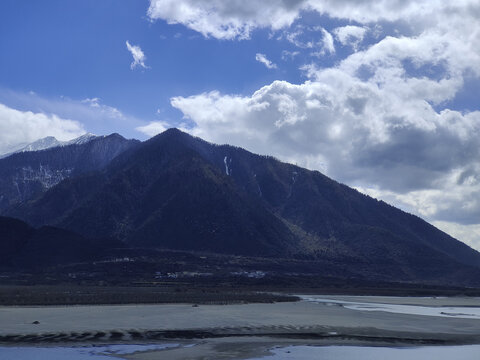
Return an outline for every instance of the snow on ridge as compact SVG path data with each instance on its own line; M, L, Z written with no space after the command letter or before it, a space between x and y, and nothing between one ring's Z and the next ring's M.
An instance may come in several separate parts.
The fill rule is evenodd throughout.
M52 136L48 136L35 141L20 148L14 151L4 154L0 154L0 158L4 158L17 153L30 152L35 151L39 151L57 147L61 147L71 145L79 145L87 143L98 137L98 136L91 133L87 133L74 139L67 141L60 141Z
M64 142L63 141L61 146L65 146L74 144L79 145L87 143L94 139L98 137L97 135L91 133L87 133L83 135L81 135L81 136L69 141Z
M47 149L53 147L60 146L61 142L56 139L56 138L52 136L48 136L48 137L43 138L31 143L16 151L14 152L16 153L20 152L37 151Z

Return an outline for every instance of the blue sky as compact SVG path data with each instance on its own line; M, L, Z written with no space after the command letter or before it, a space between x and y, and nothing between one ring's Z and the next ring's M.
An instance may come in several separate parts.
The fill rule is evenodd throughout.
M182 120L182 113L170 106L170 97L187 96L215 90L225 93L249 95L261 87L277 80L285 80L292 83L302 83L307 79L299 67L314 62L322 67L329 67L353 52L349 46L339 46L335 53L318 58L310 55L313 49L302 49L288 41L282 32L264 28L254 29L250 40L236 41L206 37L180 24L169 25L165 21L150 19L147 15L149 1L135 0L121 2L110 0L90 0L26 1L7 0L0 3L0 46L3 50L0 59L0 102L20 110L42 111L42 105L32 106L35 101L21 96L33 92L43 99L55 101L65 97L74 101L96 98L102 103L120 110L131 119L126 125L120 122L114 127L111 121L102 122L97 119L78 119L87 131L104 134L116 131L127 137L146 138L135 127L147 122L161 119L176 127ZM330 18L313 12L305 12L292 25L292 30L299 26L321 26L328 30L355 22ZM140 46L146 57L146 68L129 69L133 58L124 44L127 40L133 45ZM323 35L317 31L306 31L297 38L299 42L320 41ZM257 53L265 54L278 68L270 70L254 59ZM300 54L282 59L284 51ZM53 113L64 115L57 109L52 109Z
M90 0L26 1L7 0L0 3L0 46L3 50L0 59L0 102L20 110L42 111L42 106L25 96L33 92L42 99L56 101L65 97L75 102L98 97L100 103L116 108L129 117L127 124L120 122L114 127L111 121L103 122L97 119L74 119L82 122L87 131L104 134L116 131L128 137L145 138L135 127L151 121L163 120L175 127L182 122L182 112L170 106L170 99L175 96L187 96L217 90L223 93L248 95L276 80L284 80L297 85L307 80L301 66L313 63L320 67L331 67L354 52L350 45L336 44L336 53L318 57L312 56L313 49L299 47L287 40L282 32L264 28L254 29L249 40L228 40L205 36L180 24L168 24L162 20L153 20L147 16L149 1L134 0L118 2L113 0ZM288 29L293 33L298 26L313 27L320 26L329 31L345 25L362 25L350 19L334 19L324 14L303 11ZM439 107L460 110L478 110L479 104L476 94L480 89L478 78L468 79L464 91L460 91L455 98ZM125 45L126 40L140 47L146 55L146 68L129 69L132 57ZM298 42L321 41L323 35L316 30L306 31L298 37ZM278 67L270 70L254 59L257 53L264 54ZM395 34L396 26L384 22L381 37ZM367 47L379 40L368 33L361 46ZM440 69L430 66L423 72L433 76ZM298 53L293 58L283 52ZM410 66L410 73L419 72Z
M23 94L33 92L46 99L54 100L65 97L75 100L98 98L103 103L118 109L141 122L165 119L174 126L181 121L182 113L170 107L170 98L177 95L187 96L215 90L225 93L250 94L262 86L280 79L295 83L302 83L305 79L298 67L311 60L309 55L302 52L292 61L282 61L282 51L296 51L297 47L286 40L272 40L270 29L256 29L252 35L255 41L233 41L208 38L182 25L169 25L164 21L153 21L147 17L148 1L122 1L120 7L117 2L107 0L24 2L6 0L0 3L0 46L3 50L0 59L0 82L3 92L13 91ZM98 133L117 131L128 137L143 137L132 125L113 129L110 125L82 120L86 130ZM140 46L147 58L146 68L129 69L133 58L124 44L127 40L134 45ZM0 93L0 99L18 109L35 111L42 109L33 107L31 100L14 100L12 94ZM315 14L306 14L304 19L299 23L314 26L320 22L332 26L340 22ZM258 52L268 53L268 57L278 65L277 69L270 70L254 59ZM319 62L326 66L332 65L343 52L339 51L335 56L327 56ZM313 32L306 39L318 39L320 34Z
M67 140L88 131L97 134L121 133L124 137L146 139L173 125L212 142L232 144L321 171L338 180L418 215L473 246L480 248L480 39L480 4L473 0L464 0L451 4L437 0L402 1L266 0L261 2L245 0L101 0L64 0L26 1L5 0L0 3L0 153L48 135Z
M281 62L281 51L296 48L285 41L272 41L269 37L270 30L255 30L255 41L232 41L207 38L181 25L169 25L164 21L151 21L147 16L148 1L122 1L119 7L117 1L72 1L20 2L12 0L0 3L0 46L3 50L0 59L0 82L3 92L13 91L23 94L33 92L46 99L55 100L65 96L73 100L99 98L105 104L116 108L136 119L140 123L161 118L166 119L174 126L181 121L182 113L170 107L170 98L177 95L187 96L215 89L225 93L250 94L260 87L278 79L294 82L300 82L305 80L298 68L299 61L285 63L276 70L270 71L254 59L257 52L268 52L274 61ZM141 133L130 127L112 128L111 124L92 123L83 120L86 130L102 134L117 131L128 137L143 137ZM134 45L140 46L147 58L145 68L129 69L133 58L124 44L127 40ZM18 109L35 111L30 100L14 100L12 95L0 94L0 99Z

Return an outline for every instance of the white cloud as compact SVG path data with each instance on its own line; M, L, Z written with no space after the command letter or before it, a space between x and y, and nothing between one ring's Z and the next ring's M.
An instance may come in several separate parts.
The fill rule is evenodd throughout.
M269 69L276 69L277 67L277 65L273 63L267 58L265 54L259 53L257 53L255 57L256 61L257 61L263 64Z
M335 49L334 42L332 35L326 30L323 27L321 30L323 35L322 42L322 48L320 52L321 55L328 54L326 53L331 54L335 53Z
M161 121L157 121L153 122L150 122L149 124L142 126L137 127L136 130L150 137L152 137L166 130L171 127L167 122Z
M451 174L439 180L436 188L408 192L403 194L377 188L368 188L356 187L359 191L392 204L409 212L419 215L441 230L462 241L468 245L480 251L480 225L478 222L480 211L478 199L480 198L480 187L477 181L475 186L463 187L461 183L453 183L449 180L455 177ZM471 177L466 180L471 182Z
M126 44L128 50L129 50L133 57L133 61L130 66L132 70L136 68L138 66L145 68L149 68L145 65L146 57L142 50L139 46L135 45L131 45L127 39Z
M87 98L81 101L82 104L86 104L93 108L98 112L110 118L117 119L124 119L125 117L123 113L119 110L117 108L113 107L103 104L101 104L101 99L99 98Z
M298 17L304 1L294 0L280 3L275 0L254 1L226 0L151 0L148 12L149 18L153 20L162 19L171 24L182 24L200 33L206 37L214 37L220 39L249 39L251 31L257 28L269 28L276 30L289 26Z
M106 104L100 98L92 97L81 100L77 100L62 96L58 97L43 97L37 94L25 93L4 89L0 87L0 102L11 108L17 109L21 111L45 114L55 114L58 118L65 119L70 119L84 126L88 131L99 135L110 134L112 130L128 137L134 135L134 128L145 123L145 122L135 117L124 113L117 108Z
M471 37L461 43L453 41L458 37L440 26L415 37L387 37L366 50L354 53L334 68L318 69L313 65L307 68L310 80L298 85L277 81L260 89L251 96L223 95L215 91L186 98L178 97L172 99L172 105L180 110L197 125L191 130L194 134L215 142L228 142L325 172L331 176L352 185L378 188L377 195L430 220L439 221L452 220L460 226L470 226L478 222L480 213L480 184L480 111L460 112L447 109L437 110L432 106L452 99L463 86L464 74L478 72L478 55L480 48L476 47L476 38ZM443 70L437 78L410 76L404 66L406 59L417 67L440 64ZM367 77L360 74L362 70L368 73ZM464 16L460 21L469 22Z
M86 133L81 123L71 120L61 118L53 114L37 113L26 111L21 111L8 107L4 104L0 104L0 154L6 153L22 144L29 143L47 136L53 136L60 140L69 140Z
M82 103L89 104L91 107L98 108L100 107L99 101L100 103L100 99L96 97L97 98L87 98L81 101Z
M299 55L300 55L300 52L298 51L293 51L283 50L282 53L282 59L283 61L292 60Z
M282 81L277 81L260 89L250 96L223 95L216 91L188 97L174 97L170 103L196 124L189 132L213 142L237 145L258 153L274 155L281 159L321 171L348 184L367 187L374 185L379 189L376 195L430 220L451 219L464 223L477 222L480 215L480 196L471 196L476 193L480 194L480 129L480 112L462 113L450 111L436 112L425 100L411 96L419 88L435 86L435 81L423 80L417 88L413 82L397 83L401 93L409 88L413 90L401 96L391 93L391 87L384 88L373 83L364 83L337 70L322 71L316 80L297 85Z
M233 0L150 0L150 5L147 13L150 19L155 20L162 19L171 24L181 24L208 37L214 37L220 39L248 39L252 31L257 28L269 28L275 31L288 27L301 16L301 12L314 11L335 18L351 20L364 24L379 21L386 21L393 22L400 21L415 25L418 32L439 20L438 14L457 16L459 9L467 9L474 17L478 0L461 0L454 3L440 0L420 0L390 1L366 0L362 1L354 0L297 0L285 1L271 0L255 1Z
M285 159L291 159L314 168L320 163L327 166L328 174L348 181L359 179L381 183L383 187L401 191L428 186L438 177L437 172L448 170L471 163L472 150L479 143L480 127L480 111L463 114L451 111L436 112L423 98L413 95L417 92L429 94L423 88L451 86L447 83L439 85L434 81L426 79L397 80L392 86L398 88L400 92L392 93L392 88L372 82L366 83L337 69L327 69L318 73L315 80L296 85L283 81L277 81L260 89L251 96L222 95L216 91L189 97L174 97L171 104L180 110L197 125L193 130L197 135L225 143L224 137L228 137L237 145L244 145L244 141L251 144L251 149L265 153L271 152ZM421 180L414 173L410 182L399 175L409 167L424 172ZM452 144L452 148L444 147L443 143ZM252 143L253 133L257 133ZM447 153L449 163L445 163ZM314 161L318 154L320 160ZM399 174L391 172L396 169Z
M305 51L310 51L310 56L322 57L322 56L334 54L336 50L333 37L326 29L320 26L306 26L302 24L296 24L292 29L283 31L277 38L278 41L284 39L296 46L296 47ZM298 55L300 51L290 52L284 51L282 54L282 59L286 60L284 54L288 56L291 54Z
M452 222L442 221L435 221L431 223L441 230L449 234L457 239L460 239L467 244L472 247L480 251L480 224L470 225L463 225Z
M311 49L318 46L322 46L321 41L319 45L316 40L311 37L305 39L301 39L306 37L305 34L312 32L317 32L317 29L307 28L305 26L297 25L293 31L284 31L284 33L277 38L280 39L285 38L289 42L294 45L298 48L303 49Z
M368 29L366 27L362 27L350 25L339 27L334 29L333 32L338 41L343 45L348 45L352 46L357 51L359 43L361 43Z
M438 0L402 1L345 0L305 1L286 2L266 1L256 7L231 0L218 5L216 1L179 1L187 10L198 11L194 24L178 17L169 9L163 8L151 18L163 18L168 13L169 21L183 24L207 36L229 39L248 38L253 28L287 29L302 11L314 11L332 18L354 21L363 26L344 26L331 31L340 44L352 46L356 52L331 68L320 68L314 63L303 67L309 79L302 84L294 84L277 80L248 96L225 94L213 91L187 97L174 97L170 103L195 124L190 132L214 142L229 143L325 172L334 178L365 190L436 223L455 224L457 233L470 243L462 229L472 229L480 223L480 156L480 111L454 111L447 106L463 87L467 77L479 80L480 73L480 2L467 0L451 3ZM327 54L335 51L332 35L323 28L321 42L298 25L279 36L300 48ZM377 43L358 48L369 27L374 35L380 27L374 21L390 22L388 26L400 29L395 36L378 37ZM263 14L274 9L276 14L285 13L284 22L272 22ZM166 1L152 1L150 6L165 5Z

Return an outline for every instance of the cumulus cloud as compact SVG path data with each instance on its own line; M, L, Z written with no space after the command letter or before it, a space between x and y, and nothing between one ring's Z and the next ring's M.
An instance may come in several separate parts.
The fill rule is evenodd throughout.
M277 65L273 63L267 58L265 54L259 53L257 53L255 57L256 61L257 61L263 64L269 69L276 69L277 67Z
M447 110L439 112L421 98L412 97L413 90L402 97L391 93L391 89L373 82L365 83L336 69L328 69L318 73L316 80L297 85L282 81L277 81L260 89L251 96L223 95L216 91L189 97L174 97L171 104L197 125L192 131L213 141L224 142L226 138L238 146L247 144L252 150L264 153L272 152L283 159L293 160L311 168L321 168L332 176L351 183L360 180L367 184L373 182L384 188L402 192L434 186L440 174L461 166L471 165L472 156L479 156L480 112L462 113ZM423 79L419 85L414 80L395 84L403 90L435 86L435 81Z
M462 87L466 72L478 76L480 48L477 37L467 36L469 32L478 33L480 25L459 9L462 15L442 22L416 36L387 37L365 50L354 53L333 68L319 69L313 64L305 68L309 80L302 84L277 81L260 89L250 96L237 96L210 92L186 98L178 97L172 99L172 105L180 110L196 124L192 133L216 142L228 142L322 171L333 177L349 184L367 188L375 187L376 195L431 220L450 221L470 226L478 222L480 215L479 191L480 163L480 111L464 112L451 110L440 105L452 100ZM437 66L440 70L436 76L410 74L405 62L416 68ZM462 23L471 24L467 28ZM459 43L458 38L466 39Z
M248 39L252 31L257 28L269 28L276 30L289 26L298 17L303 5L304 1L295 0L282 2L271 0L259 1L219 0L151 0L148 12L149 18L153 20L162 19L171 24L182 24L200 33L206 37L212 37L220 39Z
M320 68L314 63L303 67L308 80L301 84L276 81L247 96L212 91L188 97L173 97L170 103L194 123L191 133L215 142L235 144L263 154L272 154L284 160L322 171L326 174L393 203L439 224L456 224L456 234L466 234L460 230L478 226L480 215L480 171L480 111L461 111L449 109L448 105L463 87L466 77L479 79L480 75L480 3L468 0L452 3L441 1L321 1L306 0L289 3L269 1L243 9L234 6L228 11L228 4L241 4L234 1L221 2L181 1L182 5L200 15L194 23L177 17L168 9L160 7L153 18L165 18L167 11L170 22L181 23L205 35L228 39L247 38L254 28L267 27L275 30L289 27L302 11L315 11L333 18L354 21L358 24L336 28L332 32L339 44L352 46L355 52L331 68ZM332 35L322 28L322 41L305 41L304 30L297 26L281 36L301 48L333 53L335 49ZM376 34L375 21L396 23L400 29L397 35L378 37L377 43L357 49L369 28ZM276 22L265 16L266 9L276 8L275 14L284 13L287 20ZM166 1L152 1L150 6L159 6Z
M293 0L289 1L267 0L259 1L223 0L150 0L150 4L147 14L151 20L164 20L171 24L181 24L208 37L214 37L220 39L248 39L252 31L257 28L269 28L273 30L277 30L289 27L293 22L301 16L301 12L314 11L320 14L326 14L333 18L350 20L365 24L380 21L386 21L393 22L400 21L414 24L420 28L438 20L438 13L457 15L457 11L460 7L466 9L471 8L475 16L477 0L464 0L453 3L440 0L425 0L387 1L367 0L363 1L353 0Z
M47 136L53 136L60 140L69 140L86 133L81 123L71 120L61 118L53 114L51 115L43 113L36 113L28 111L20 111L9 107L0 103L0 154L7 153L23 144L29 143Z
M135 45L131 45L127 39L126 44L127 48L130 53L131 53L133 57L133 61L130 66L132 70L139 66L139 67L143 67L144 69L149 68L145 65L146 57L142 50L139 46Z
M365 83L336 70L324 70L316 80L297 85L282 81L277 81L260 89L250 96L225 95L215 91L188 97L174 97L170 103L196 124L190 133L214 142L238 145L263 154L272 154L284 160L321 171L348 184L368 187L374 184L379 190L375 195L408 209L428 219L450 219L469 224L478 220L480 213L479 198L471 195L479 192L480 130L480 112L463 113L447 110L438 112L424 100L411 97L411 92L398 99L390 90L374 83ZM424 79L423 86L435 85ZM411 88L406 82L403 88ZM385 197L394 194L390 199Z

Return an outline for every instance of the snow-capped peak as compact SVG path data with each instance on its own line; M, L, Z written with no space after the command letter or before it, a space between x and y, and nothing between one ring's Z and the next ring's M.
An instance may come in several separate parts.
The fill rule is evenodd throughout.
M17 153L39 151L48 149L56 147L72 145L79 145L87 143L98 137L91 133L87 133L74 139L67 141L60 141L52 136L48 136L35 141L11 152L1 155L0 154L0 159Z
M56 139L56 138L52 136L48 136L48 137L43 138L31 143L16 151L14 152L18 152L37 151L47 149L52 147L56 147L61 145L61 142Z

